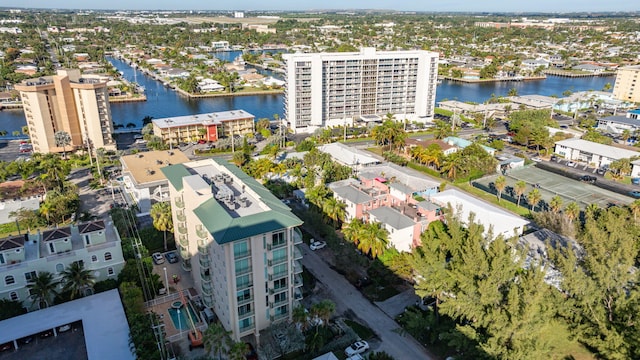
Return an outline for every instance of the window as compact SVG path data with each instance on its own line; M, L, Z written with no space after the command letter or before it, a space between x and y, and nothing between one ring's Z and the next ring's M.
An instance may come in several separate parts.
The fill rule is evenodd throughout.
M236 279L237 289L242 289L251 286L251 279L250 275L245 275L241 276L238 276Z
M25 278L27 282L34 280L37 276L37 275L36 271L30 271L32 272L25 273Z
M233 244L234 252L234 258L238 259L239 258L245 257L249 255L249 251L248 242L246 241L240 241Z
M7 286L15 283L15 278L11 275L9 275L5 277L5 283Z
M287 267L288 264L286 263L282 263L284 264L277 265L273 267L273 271L274 277L278 277L284 275L288 274L287 273L288 268Z
M287 301L287 292L283 292L276 294L274 297L274 301L275 303L279 303L282 302Z
M238 307L238 316L241 317L249 315L253 314L252 313L251 303L249 303Z
M84 236L85 244L87 245L91 245L90 238L90 236L85 234Z
M283 279L275 280L274 283L274 289L277 290L288 287L287 286L287 278L281 278Z
M273 262L277 264L277 263L281 263L282 261L286 261L287 255L287 249L285 248L281 248L283 249L274 250L273 253Z
M251 299L251 289L245 289L237 292L237 299L238 303L240 303Z
M107 270L108 274L108 276L113 276L114 274L115 273L113 268L109 267Z
M246 259L236 260L235 263L235 268L236 274L243 274L251 271L250 264L250 259L244 258Z
M240 331L245 331L250 329L253 328L253 317L249 317L239 321L239 327Z
M288 305L284 305L280 307L277 307L275 310L275 315L277 316L282 315L286 315L288 312Z
M112 260L112 254L110 252L106 252L104 255L104 257L105 261L109 261Z
M15 291L10 293L10 299L13 301L18 301L19 299L17 292L16 293Z
M91 261L93 262L97 262L98 260L97 256L96 255L92 255L91 257Z
M53 242L49 242L49 250L50 254L54 254L55 252L55 248Z
M64 265L60 263L56 264L56 272L59 273L63 272L64 270Z
M280 232L278 233L274 233L272 236L272 245L275 247L282 245L283 245L286 243L285 234L284 232Z

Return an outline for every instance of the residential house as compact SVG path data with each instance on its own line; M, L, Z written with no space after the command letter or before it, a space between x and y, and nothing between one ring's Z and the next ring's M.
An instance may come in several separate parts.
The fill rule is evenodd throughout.
M598 168L608 165L614 161L625 158L640 156L640 152L593 142L576 138L572 138L556 142L555 149L555 153L567 159L582 162Z

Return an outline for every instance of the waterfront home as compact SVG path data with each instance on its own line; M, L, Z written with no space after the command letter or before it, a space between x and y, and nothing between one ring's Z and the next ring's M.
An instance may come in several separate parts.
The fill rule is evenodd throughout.
M605 67L591 64L581 64L572 67L572 70L589 72L595 74L599 74L605 71L606 69Z
M221 85L215 80L207 78L200 80L197 86L201 93L202 92L214 92L223 91L225 88Z

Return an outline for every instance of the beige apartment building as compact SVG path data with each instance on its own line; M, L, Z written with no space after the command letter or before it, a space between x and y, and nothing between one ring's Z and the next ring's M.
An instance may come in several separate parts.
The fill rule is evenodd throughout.
M255 116L243 110L226 111L157 119L152 120L154 135L162 138L163 142L175 145L185 143L203 140L210 142L215 142L220 138L238 135L241 136L251 134L255 131Z
M615 83L613 91L613 97L619 100L631 102L640 103L640 65L633 66L627 66L618 69Z
M169 184L176 243L183 267L190 270L194 283L205 305L212 308L225 328L233 334L235 340L247 335L259 336L259 332L276 322L291 320L293 310L302 298L302 253L299 247L302 243L302 234L298 228L303 222L292 213L291 209L255 180L228 162L208 159L161 168Z
M20 92L34 152L44 153L70 151L86 146L89 140L93 149L104 148L108 150L116 150L116 144L113 138L113 128L108 98L107 83L94 78L83 78L78 69L58 70L57 75L49 76L26 80L14 87ZM56 145L54 134L60 131L70 134L71 142L65 149Z

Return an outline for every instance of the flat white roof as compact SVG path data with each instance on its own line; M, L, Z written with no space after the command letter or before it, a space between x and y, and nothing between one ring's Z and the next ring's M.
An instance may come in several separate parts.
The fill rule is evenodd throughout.
M374 157L364 152L364 151L353 148L341 143L330 143L318 147L319 151L329 154L333 159L347 166L363 165L364 166L381 163L381 161Z
M640 152L633 151L611 146L576 138L557 141L555 145L559 145L589 153L590 153L609 158L616 160L624 158L629 158L635 156L640 156Z
M250 117L254 118L255 116L243 110L230 110L232 111L217 112L182 116L157 119L153 119L152 121L154 125L160 128L168 128L192 125L208 125L219 124L225 121L229 121L243 119Z
M112 290L36 311L2 321L0 323L0 343L4 343L77 321L81 319L83 328L88 359L93 360L110 359L129 360L135 359L129 348L129 327L117 289Z
M455 189L450 189L442 192L430 195L430 200L444 206L450 203L456 213L460 207L460 220L465 224L469 219L469 214L474 213L476 222L484 226L485 236L488 232L492 226L494 238L502 234L506 239L514 235L514 229L518 229L518 236L522 231L522 227L530 222L518 216L491 204Z

